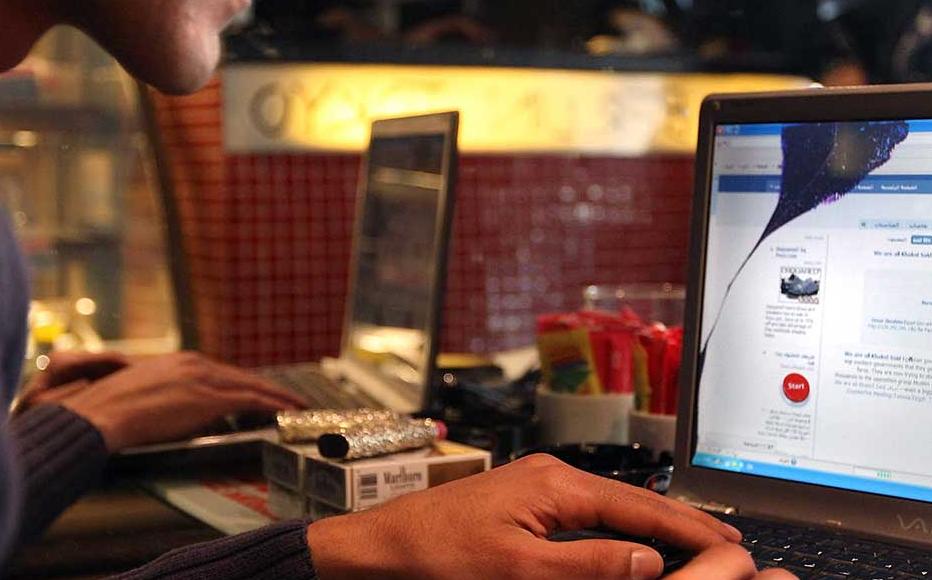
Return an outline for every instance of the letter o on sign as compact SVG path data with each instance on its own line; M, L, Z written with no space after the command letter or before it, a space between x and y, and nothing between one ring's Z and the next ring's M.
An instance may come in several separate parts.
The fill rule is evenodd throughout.
M289 104L287 96L279 84L274 82L261 86L250 99L249 108L249 116L254 127L267 138L277 138L283 135L289 120Z
M808 381L803 375L796 373L791 373L786 376L783 381L783 391L785 396L792 402L797 403L801 403L807 400L810 394L810 385Z

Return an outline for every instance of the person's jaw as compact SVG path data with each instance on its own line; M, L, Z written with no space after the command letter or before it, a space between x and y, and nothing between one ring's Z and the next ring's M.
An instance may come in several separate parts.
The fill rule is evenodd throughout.
M84 30L112 54L131 74L163 91L171 93L189 93L201 87L212 75L220 56L220 33L230 20L249 5L250 0L84 0L78 3L71 0L0 0L0 23L8 22L7 33L0 40L0 70L10 69L22 60L36 40L52 26L59 23L71 24Z
M131 74L163 91L173 93L185 93L195 91L210 78L220 58L220 34L231 19L249 5L249 0L86 0L85 7L93 10L73 11L70 17L72 22L86 31L118 59Z

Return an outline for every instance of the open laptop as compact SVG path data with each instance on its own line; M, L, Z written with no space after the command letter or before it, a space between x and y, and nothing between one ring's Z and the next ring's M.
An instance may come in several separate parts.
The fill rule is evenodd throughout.
M819 89L784 93L709 96L701 108L676 459L671 496L720 514L745 532L745 543L760 566L784 566L803 578L932 578L932 85L835 90Z
M405 413L423 412L433 404L430 387L436 362L457 160L458 112L450 112L374 121L362 169L357 204L348 296L339 358L308 365L289 365L263 369L263 374L303 394L313 406L333 408L382 407Z
M426 412L434 402L431 389L436 360L457 163L458 112L448 112L374 121L362 166L358 190L349 283L341 348L338 358L259 369L260 373L303 395L312 407L341 408L372 407L392 409L404 413ZM237 418L231 433L217 433L177 443L154 445L123 451L124 467L146 469L152 464L151 453L162 455L159 467L223 461L235 450L237 460L260 451L262 440L274 435L267 429L257 430L255 421ZM150 457L144 462L132 462L136 456Z

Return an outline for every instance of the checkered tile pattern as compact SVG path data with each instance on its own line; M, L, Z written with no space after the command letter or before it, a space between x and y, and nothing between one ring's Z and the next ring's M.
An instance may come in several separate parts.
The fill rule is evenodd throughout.
M685 155L617 158L539 155L465 155L461 158L444 315L442 346L447 351L486 352L529 344L534 338L534 318L537 313L578 308L583 286L594 283L684 282L693 160ZM359 155L323 153L259 155L230 154L223 152L219 85L215 83L193 97L157 99L158 114L174 173L194 291L201 348L210 355L248 366L310 360L337 353L343 316Z

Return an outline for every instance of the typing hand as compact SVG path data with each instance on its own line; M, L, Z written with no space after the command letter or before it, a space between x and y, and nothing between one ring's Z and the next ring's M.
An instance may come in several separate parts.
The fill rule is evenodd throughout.
M762 572L758 572L753 561L747 551L735 544L719 544L708 549L699 554L680 570L666 577L667 580L701 580L711 578L722 580L784 580L796 578L793 574L783 570L771 569Z
M14 404L14 412L20 412L34 405L45 403L54 403L62 401L90 383L125 368L130 363L124 355L112 352L100 353L72 352L59 352L51 355L46 369L36 375L26 386Z
M272 412L302 408L304 404L301 398L249 372L211 360L197 353L183 352L143 359L82 388L78 388L60 402L92 423L101 433L108 448L112 452L132 446L176 440L197 433L226 415L247 412Z
M373 510L325 519L308 526L307 539L320 578L538 578L605 578L652 579L662 574L663 562L658 552L637 544L613 540L589 540L555 543L546 539L556 531L606 527L634 535L655 537L665 542L696 551L714 555L732 549L747 554L736 545L741 533L707 514L657 494L579 471L547 455L533 455L492 471L399 498ZM700 567L698 577L685 567L677 579L732 578ZM734 552L721 564L724 572L734 566L733 559L741 560ZM692 568L709 563L704 559Z

